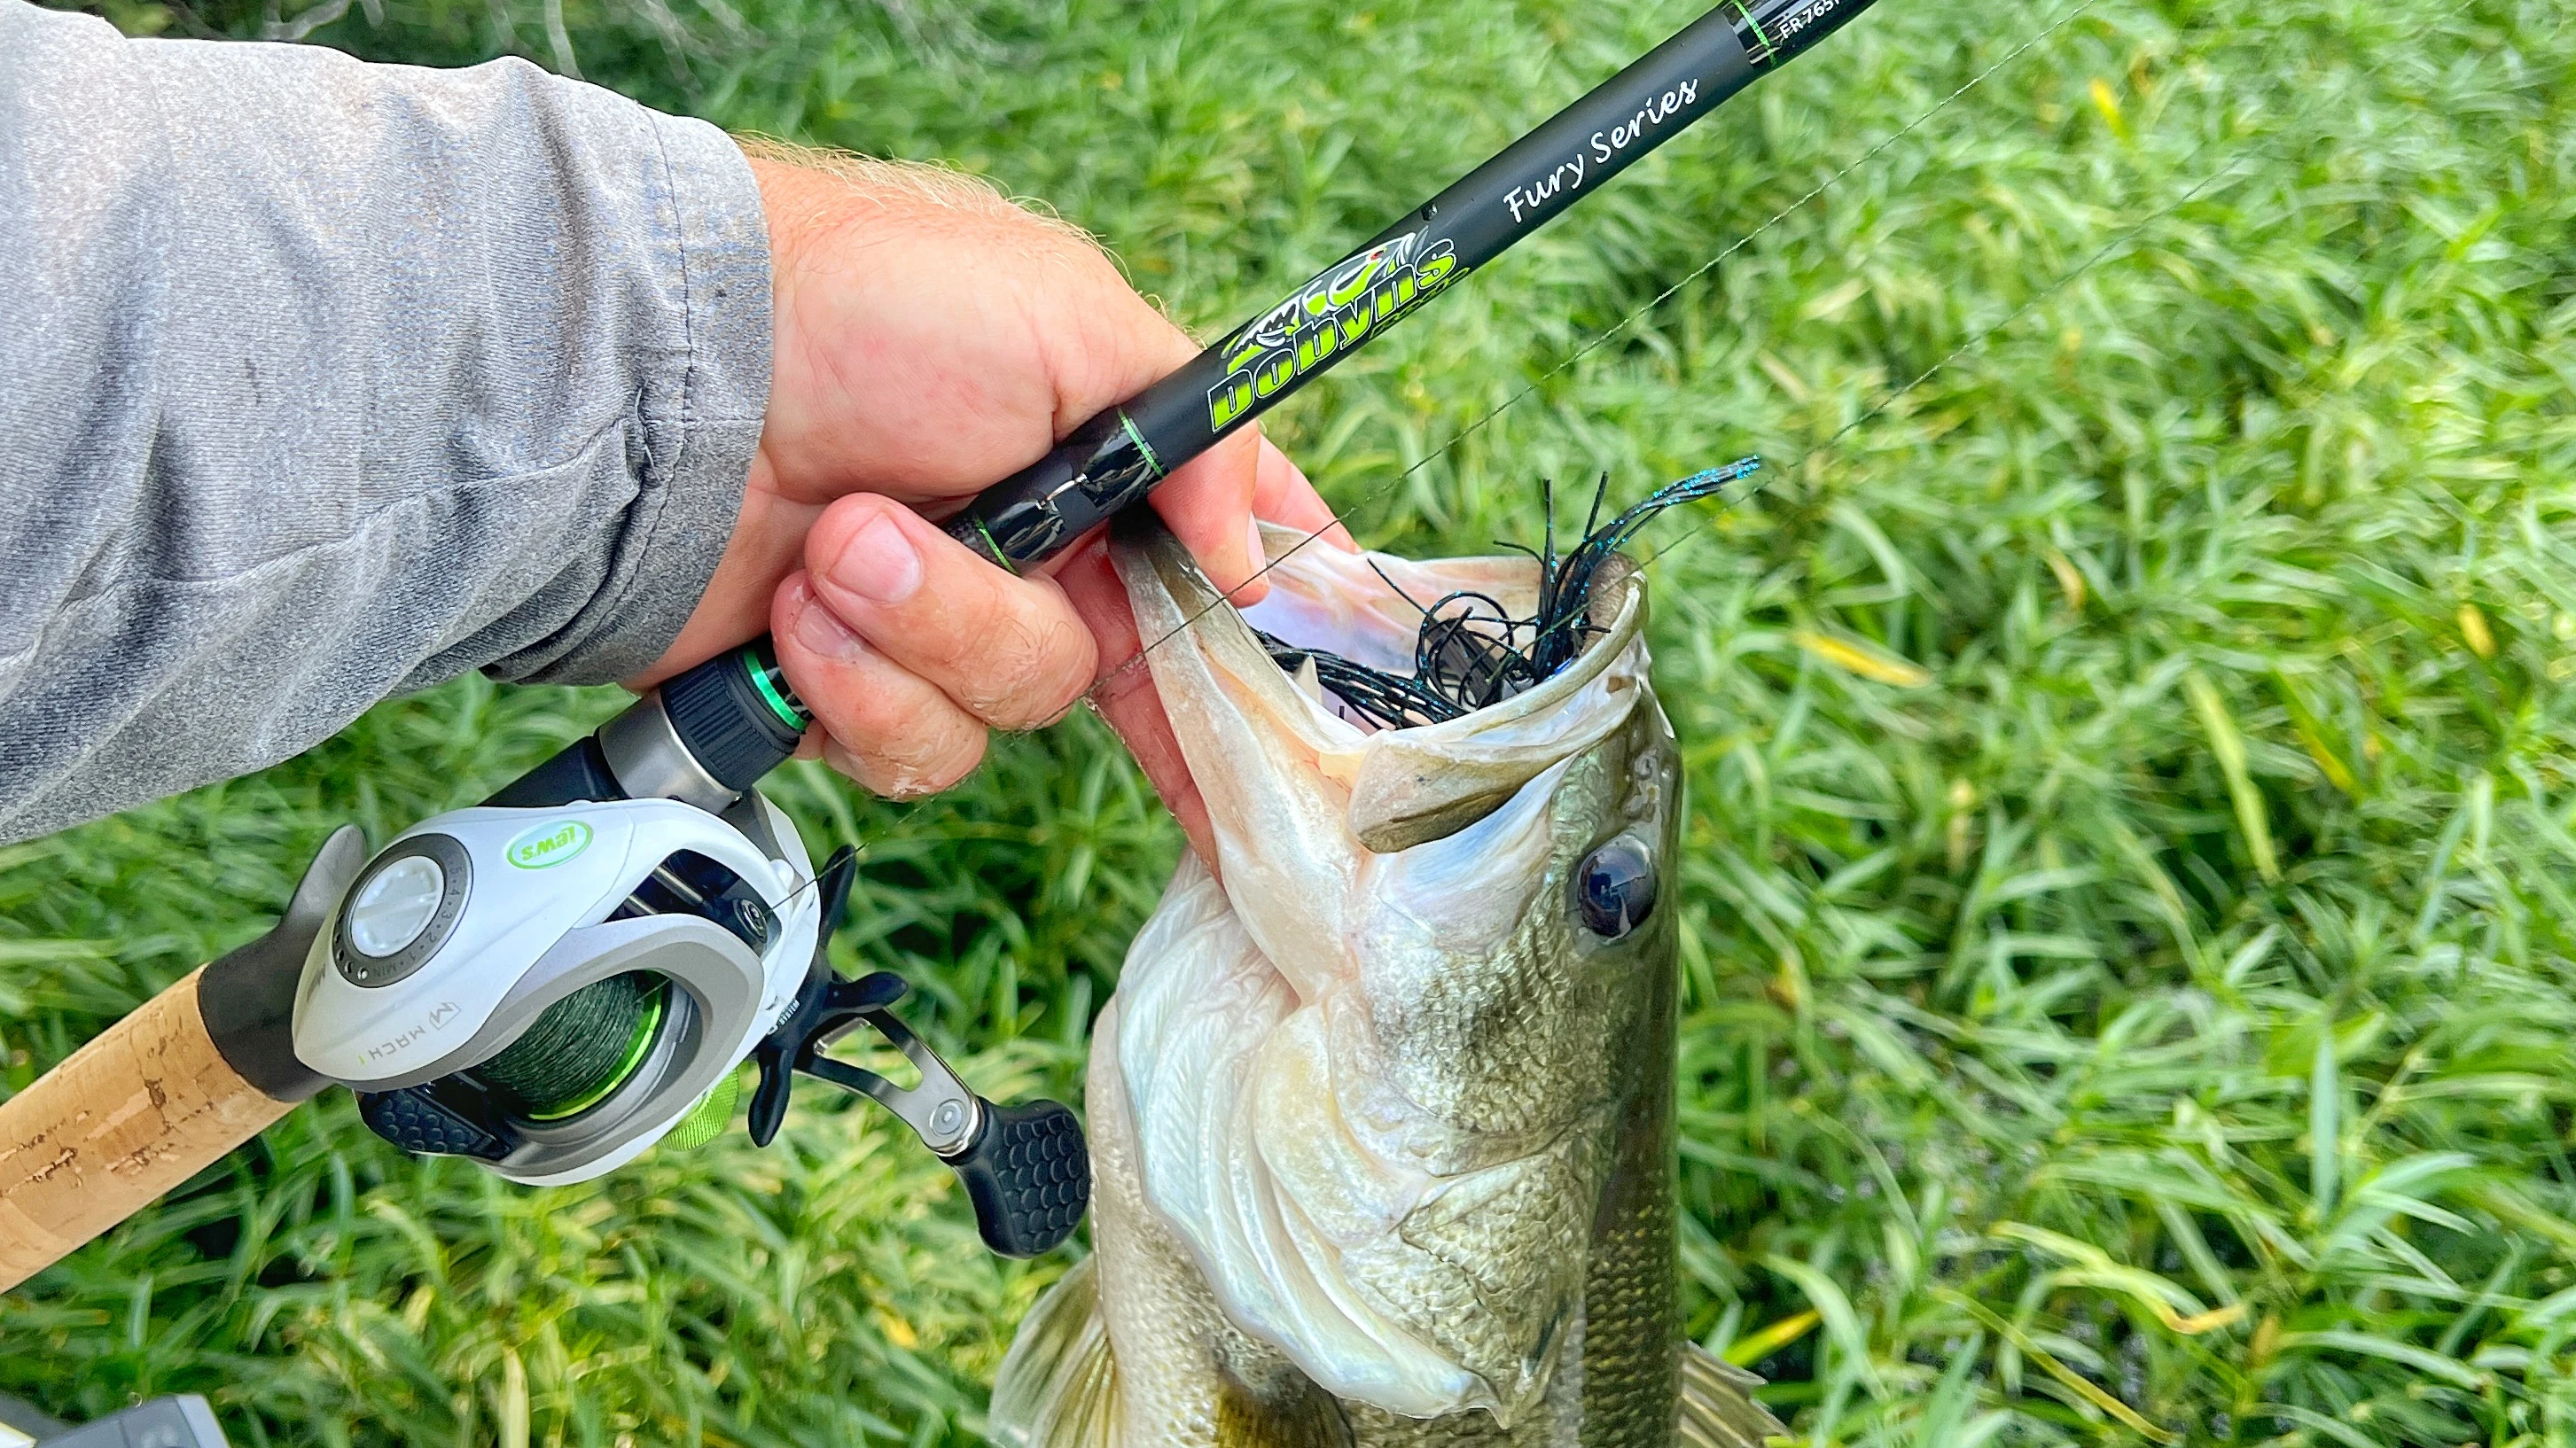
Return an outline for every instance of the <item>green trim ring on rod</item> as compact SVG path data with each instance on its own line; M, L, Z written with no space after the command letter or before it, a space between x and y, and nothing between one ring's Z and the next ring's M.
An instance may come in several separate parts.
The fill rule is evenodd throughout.
M1727 0L1714 9L1144 391L1079 425L1045 457L976 497L944 526L952 537L1014 573L1045 562L1189 462L1720 105L1761 75L1797 56L1865 10L1875 0ZM762 716L760 729L682 728L680 738L707 774L736 792L788 757L811 717L778 677L774 652L765 638L746 648L744 670L719 657L661 686L661 696L710 693L694 677L712 671L759 686L737 704Z
M749 677L764 701L784 724L801 732L811 721L811 715L804 708L787 683L773 651L764 642L760 645L746 646L739 653Z

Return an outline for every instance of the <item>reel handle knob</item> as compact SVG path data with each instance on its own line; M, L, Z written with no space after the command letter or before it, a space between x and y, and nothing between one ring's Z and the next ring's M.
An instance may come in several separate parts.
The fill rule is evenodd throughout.
M961 1154L945 1159L966 1186L983 1242L998 1255L1015 1258L1035 1257L1059 1245L1070 1236L1086 1212L1092 1188L1087 1144L1080 1124L1071 1109L1047 1099L1006 1105L983 1102L984 1126Z

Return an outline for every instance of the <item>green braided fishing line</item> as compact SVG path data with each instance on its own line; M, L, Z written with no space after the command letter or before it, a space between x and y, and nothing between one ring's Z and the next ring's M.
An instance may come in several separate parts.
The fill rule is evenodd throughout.
M632 972L587 985L544 1010L517 1040L475 1070L507 1111L534 1121L561 1119L593 1106L629 1078L644 1059L666 1011L668 982L653 974Z

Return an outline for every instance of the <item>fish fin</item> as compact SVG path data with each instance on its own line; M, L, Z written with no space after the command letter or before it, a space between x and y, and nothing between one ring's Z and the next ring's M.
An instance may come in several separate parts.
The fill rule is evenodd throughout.
M1097 1300L1094 1257L1087 1257L1068 1270L1039 1300L1020 1326L997 1377L991 1400L987 1437L999 1448L1112 1448L1116 1441L1116 1365Z
M1310 1380L1299 1375L1283 1394L1257 1395L1227 1373L1221 1385L1217 1413L1216 1448L1351 1448L1354 1435L1340 1404Z
M1677 1443L1682 1448L1761 1448L1768 1437L1787 1434L1787 1428L1751 1398L1748 1390L1762 1385L1762 1379L1715 1357L1694 1344L1684 1343L1681 1362Z

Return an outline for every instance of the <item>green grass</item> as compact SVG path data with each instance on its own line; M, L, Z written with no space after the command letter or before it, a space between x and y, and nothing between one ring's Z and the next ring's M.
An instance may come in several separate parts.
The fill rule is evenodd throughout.
M1683 1179L1690 1330L1755 1360L1803 1441L1833 1444L2576 1442L2576 491L2573 35L2540 0L2102 0L2012 57L2081 0L2002 6L1892 0L1285 408L1273 427L1371 541L1426 554L1533 536L1536 480L1611 474L1615 496L1751 450L1770 460L1758 497L1656 533L1658 681L1689 758ZM812 1099L767 1153L733 1137L580 1187L532 1193L381 1147L334 1097L0 1303L0 1387L76 1417L176 1389L212 1395L238 1443L968 1443L1015 1317L1061 1264L991 1261L941 1172L870 1117ZM563 36L586 75L729 125L974 168L1096 230L1175 315L1210 330L1237 319L1692 15L1691 5L1150 0L674 0L675 50L644 5L567 0ZM13 1087L189 965L256 932L334 822L391 829L475 797L612 708L611 697L463 684L379 709L306 759L0 855L0 1060ZM925 989L914 1014L988 1092L1074 1091L1084 1029L1175 852L1175 834L1093 720L1012 742L955 795L898 809L799 768L779 790L811 835L868 850L847 966L903 968ZM557 60L538 0L387 2L318 34L370 55L463 61L509 46ZM250 32L258 12L119 4L128 27ZM1722 249L1742 249L1578 361L1576 350Z

